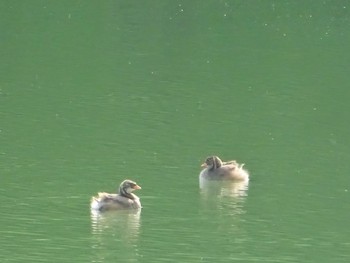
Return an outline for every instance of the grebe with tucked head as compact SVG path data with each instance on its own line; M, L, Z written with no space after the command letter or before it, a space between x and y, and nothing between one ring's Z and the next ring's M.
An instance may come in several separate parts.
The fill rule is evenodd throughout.
M245 181L249 181L249 175L247 171L243 168L244 164L238 164L235 160L224 162L217 156L209 156L201 166L203 169L200 173L200 177L204 179L211 180L222 180Z

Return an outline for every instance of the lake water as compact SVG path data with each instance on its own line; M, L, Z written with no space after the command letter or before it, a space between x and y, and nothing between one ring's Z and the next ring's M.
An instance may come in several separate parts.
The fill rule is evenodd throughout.
M0 6L1 47L0 118L0 169L2 205L0 249L1 262L287 262L350 262L350 232L348 228L350 188L349 172L350 144L348 113L350 109L349 73L350 7L347 1L132 1L1 1ZM89 211L89 199L99 191L115 192L122 179L134 179L143 189L137 192L144 208L138 212L94 214ZM244 162L251 176L249 184L212 184L200 189L199 179L200 165L208 155L217 154L223 159Z

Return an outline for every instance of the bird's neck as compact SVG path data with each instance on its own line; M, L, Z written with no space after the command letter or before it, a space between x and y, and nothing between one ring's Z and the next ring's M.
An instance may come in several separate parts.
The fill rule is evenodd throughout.
M121 195L127 198L131 199L135 199L134 194L130 193L127 192L124 188L120 188L119 191L120 195Z
M219 158L215 158L213 161L213 163L210 169L210 170L214 170L221 167L222 166L222 162Z

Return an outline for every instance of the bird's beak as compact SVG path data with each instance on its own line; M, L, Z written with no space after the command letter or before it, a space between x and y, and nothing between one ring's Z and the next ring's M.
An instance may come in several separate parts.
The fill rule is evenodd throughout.
M205 163L203 163L202 165L201 163L201 168L205 168L209 166Z
M135 185L133 188L135 190L143 189L138 185Z

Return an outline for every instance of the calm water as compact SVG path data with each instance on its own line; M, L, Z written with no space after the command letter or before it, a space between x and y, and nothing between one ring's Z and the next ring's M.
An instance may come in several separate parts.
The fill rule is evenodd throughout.
M349 199L350 195L349 172L350 144L348 114L350 107L349 75L350 7L347 1L162 1L38 1L1 1L0 6L1 46L0 114L0 169L2 205L0 249L1 262L314 262L350 262ZM114 191L125 177L136 181L143 187L138 193L144 208L138 213L109 213L98 215L89 213L89 198L98 191ZM245 163L251 175L250 184L211 184L200 188L198 176L204 157L215 153L225 160L234 159Z

